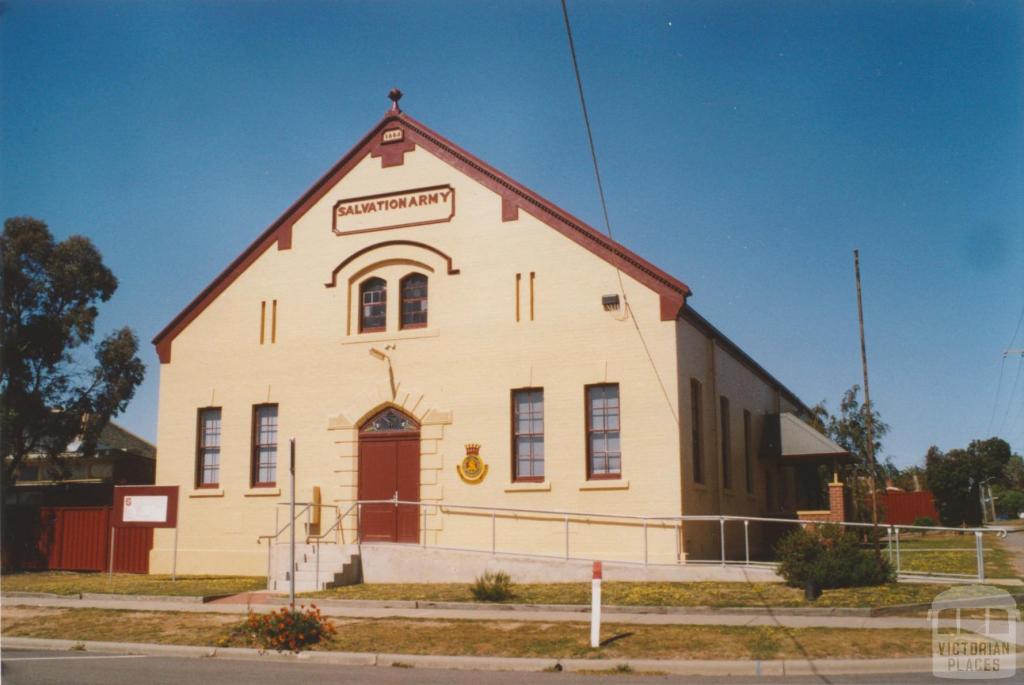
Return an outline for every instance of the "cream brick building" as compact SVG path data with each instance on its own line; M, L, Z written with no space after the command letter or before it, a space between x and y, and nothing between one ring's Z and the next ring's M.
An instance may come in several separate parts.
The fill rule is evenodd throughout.
M256 538L274 531L274 509L287 500L288 438L297 439L297 498L308 501L319 491L325 529L358 498L415 500L426 503L632 515L728 514L777 515L820 506L814 465L795 465L763 432L783 414L807 412L802 402L691 308L689 287L401 112L396 106L154 339L161 362L157 484L180 486L178 573L264 573L267 559ZM543 516L502 517L410 507L411 515L386 506L341 523L347 540L362 526L364 539L471 548L489 547L492 530L499 524L502 550L561 555L568 534ZM717 525L651 524L646 551L651 562L675 563L718 554ZM573 519L572 554L580 557L638 553L636 531L628 525ZM157 573L171 569L172 531L157 530L150 568ZM476 482L458 470L475 444L487 473Z

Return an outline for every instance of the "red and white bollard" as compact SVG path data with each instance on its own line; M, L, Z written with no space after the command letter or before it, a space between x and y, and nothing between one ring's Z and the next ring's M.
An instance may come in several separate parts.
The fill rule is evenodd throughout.
M591 618L591 628L590 639L592 649L600 646L601 603L602 561L593 561L592 595Z

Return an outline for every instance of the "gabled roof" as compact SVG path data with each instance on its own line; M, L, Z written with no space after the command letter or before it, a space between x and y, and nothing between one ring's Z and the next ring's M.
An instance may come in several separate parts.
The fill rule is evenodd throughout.
M392 109L343 157L272 224L153 339L161 364L170 362L172 341L183 330L261 255L276 244L278 250L290 250L293 225L340 180L369 154L380 158L383 166L402 164L402 154L416 147L423 148L496 193L502 198L502 221L515 220L521 210L550 226L659 294L661 320L676 320L691 292L688 286L574 216L464 150L398 109ZM382 144L381 135L384 129L403 129L403 143Z

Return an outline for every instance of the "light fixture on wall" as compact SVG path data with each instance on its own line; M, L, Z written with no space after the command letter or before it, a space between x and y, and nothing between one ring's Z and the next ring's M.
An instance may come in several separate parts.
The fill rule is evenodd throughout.
M369 351L370 356L382 361L386 361L388 366L388 374L392 397L393 401L397 395L397 388L391 359L389 355L375 348L371 348ZM393 349L392 345L385 349Z

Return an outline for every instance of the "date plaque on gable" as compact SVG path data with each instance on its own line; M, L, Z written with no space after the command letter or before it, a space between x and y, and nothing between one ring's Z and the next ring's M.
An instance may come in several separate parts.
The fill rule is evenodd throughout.
M455 215L455 190L449 185L434 186L339 200L333 207L333 230L335 234L342 235L447 222Z
M404 139L404 133L403 129L397 128L383 131L382 136L382 143L388 143L399 142Z

